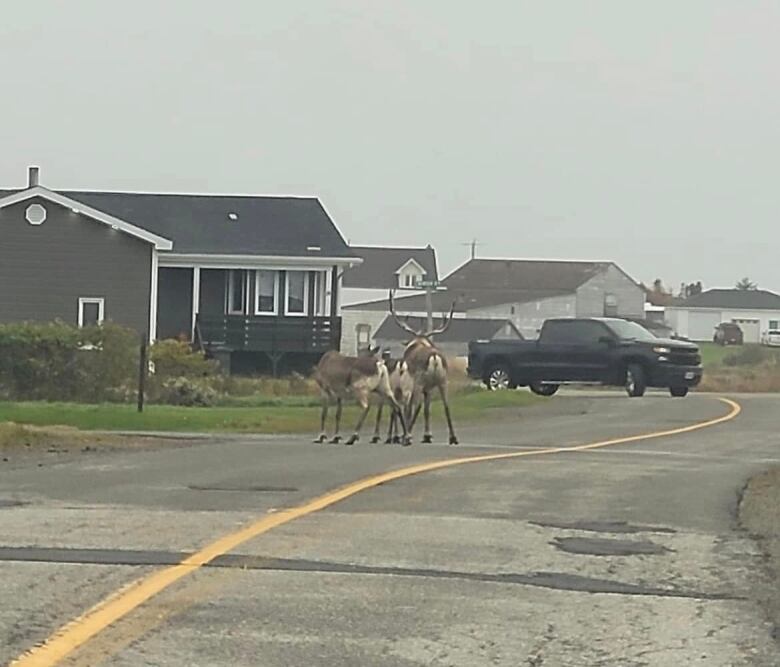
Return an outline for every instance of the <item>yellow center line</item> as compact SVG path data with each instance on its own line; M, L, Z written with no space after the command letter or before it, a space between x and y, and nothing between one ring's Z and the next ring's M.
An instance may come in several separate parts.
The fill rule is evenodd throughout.
M454 466L507 459L583 451L683 434L714 426L732 420L740 414L741 406L730 399L718 398L730 407L730 411L721 417L683 427L645 434L616 438L582 445L469 456L419 464L362 479L313 499L305 504L268 515L235 532L220 538L177 564L151 574L122 588L79 617L62 627L41 644L31 649L10 663L9 667L51 667L106 628L185 576L244 543L277 527L330 506L366 490L397 479Z

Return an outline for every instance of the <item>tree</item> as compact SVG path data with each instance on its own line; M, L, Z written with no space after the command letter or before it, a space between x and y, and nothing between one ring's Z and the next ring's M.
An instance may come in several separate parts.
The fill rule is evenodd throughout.
M748 290L756 290L758 286L747 277L743 277L735 286L737 290L747 291Z

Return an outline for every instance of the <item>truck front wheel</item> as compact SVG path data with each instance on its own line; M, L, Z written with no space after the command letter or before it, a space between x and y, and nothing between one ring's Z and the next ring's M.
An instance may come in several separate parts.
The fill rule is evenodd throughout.
M674 386L670 388L670 393L672 397L686 397L689 391L689 388L685 386Z
M646 390L646 376L644 368L639 364L631 363L626 367L625 382L625 388L629 397L639 397L643 396Z
M512 382L509 370L504 364L496 364L490 370L485 380L485 385L492 391L504 389L515 389L517 385Z

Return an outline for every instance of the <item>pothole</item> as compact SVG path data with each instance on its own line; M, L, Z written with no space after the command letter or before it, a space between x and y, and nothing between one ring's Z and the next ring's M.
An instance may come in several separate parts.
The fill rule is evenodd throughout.
M533 525L549 528L579 530L595 532L623 533L653 532L658 533L676 533L677 531L673 529L665 527L641 525L630 524L624 521L591 521L583 520L569 523L529 522Z
M667 548L649 541L637 541L572 537L557 538L550 544L563 551L575 554L605 556L659 555L672 551Z

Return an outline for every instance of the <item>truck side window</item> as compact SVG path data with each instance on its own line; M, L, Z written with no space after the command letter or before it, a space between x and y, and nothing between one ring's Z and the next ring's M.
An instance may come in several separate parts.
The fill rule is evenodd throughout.
M546 322L543 332L543 342L588 345L598 343L600 338L610 334L601 323L595 321L581 320L558 320Z

